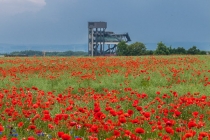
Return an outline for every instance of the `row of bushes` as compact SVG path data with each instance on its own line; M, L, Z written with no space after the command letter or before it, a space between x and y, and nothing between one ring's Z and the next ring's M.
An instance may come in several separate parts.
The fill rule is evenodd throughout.
M123 41L118 44L117 55L120 56L130 56L147 55L161 55L178 54L183 54L200 55L204 55L208 52L199 50L196 46L193 46L187 50L185 48L181 47L176 48L168 47L162 42L159 42L157 45L157 46L156 50L147 50L146 46L142 43L140 42L136 42L132 44L128 45L126 42Z

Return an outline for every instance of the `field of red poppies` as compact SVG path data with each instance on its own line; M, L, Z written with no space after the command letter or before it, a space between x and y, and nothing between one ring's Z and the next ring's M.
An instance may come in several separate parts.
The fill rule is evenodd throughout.
M0 140L45 140L49 139L58 140L128 140L196 140L210 140L210 56L144 56L141 57L48 57L8 58L0 58Z

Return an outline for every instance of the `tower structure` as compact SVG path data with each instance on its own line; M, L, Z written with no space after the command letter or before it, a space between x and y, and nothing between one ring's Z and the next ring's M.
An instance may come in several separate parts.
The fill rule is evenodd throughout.
M122 41L129 42L127 41L131 41L130 37L129 37L128 33L120 34L115 34L114 32L110 31L106 31L107 26L107 22L88 22L88 52L89 56L99 56L110 55L114 55L116 54L117 44Z

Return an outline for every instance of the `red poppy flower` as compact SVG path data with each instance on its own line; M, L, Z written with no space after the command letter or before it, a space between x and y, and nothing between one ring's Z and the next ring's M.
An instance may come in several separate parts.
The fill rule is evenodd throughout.
M59 138L63 137L61 136L65 134L64 132L60 131L57 133Z
M133 110L128 110L128 113L130 116L134 113Z
M174 131L172 127L165 127L165 131L170 134L174 134Z
M145 130L142 128L137 128L136 127L135 132L141 134L145 133Z
M28 140L36 140L33 136L29 136L31 137L28 137Z
M200 132L199 135L199 137L203 137L201 138L206 137L208 136L208 133L206 132Z
M74 122L70 122L69 125L71 126L75 126L76 124L76 122L72 121Z
M23 122L19 122L18 125L18 127L21 127L25 124Z
M150 112L144 112L143 114L146 118L150 118Z
M116 130L114 130L114 135L117 137L121 136L120 135L120 131Z
M142 111L143 109L141 106L137 106L136 108L138 111Z
M188 126L191 130L191 128L196 126L198 125L194 122L196 121L190 121L188 122Z
M36 126L34 125L29 125L29 127L28 128L32 130L36 129Z
M120 123L126 123L126 118L124 117L120 117L119 120Z
M160 93L160 91L157 91L156 94L159 95Z
M124 133L125 136L130 136L132 134L131 131L127 130L125 130Z
M61 136L62 140L71 140L71 136L67 134L64 134Z
M182 140L186 140L188 138L193 137L193 134L191 133L185 133L182 139Z
M4 131L4 128L1 124L0 127L0 132Z
M96 125L92 125L91 130L91 132L93 132L97 133L98 131L98 126Z
M160 131L161 130L163 129L162 125L158 125L157 127Z
M191 114L195 117L197 117L199 113L196 111L195 111Z
M175 116L177 116L177 117L181 115L181 112L177 110L174 111Z
M83 140L83 138L75 138L75 140Z

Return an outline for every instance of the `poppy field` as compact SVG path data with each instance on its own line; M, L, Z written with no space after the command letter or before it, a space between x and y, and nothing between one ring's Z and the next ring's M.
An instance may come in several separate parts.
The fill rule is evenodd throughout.
M210 140L210 56L198 56L184 55L182 56L153 56L131 57L44 57L8 58L0 58L0 140L87 140L197 140Z

